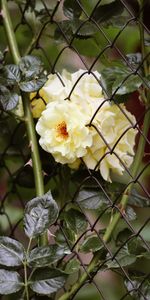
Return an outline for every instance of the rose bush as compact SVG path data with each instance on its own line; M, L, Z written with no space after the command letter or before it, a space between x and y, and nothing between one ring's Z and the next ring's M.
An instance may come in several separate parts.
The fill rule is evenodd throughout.
M136 122L135 117L125 108L124 104L117 105L108 101L102 89L100 80L102 76L96 71L89 74L82 69L72 74L64 70L61 76L54 74L49 75L48 80L39 93L47 104L46 108L41 105L38 106L38 116L40 107L43 111L37 123L36 129L40 136L40 146L46 151L52 154L56 161L77 168L79 165L79 158L82 158L88 168L94 170L99 170L103 178L107 181L111 181L111 172L122 175L124 170L132 164L134 153L135 138L137 130L132 127ZM113 153L110 152L113 148Z

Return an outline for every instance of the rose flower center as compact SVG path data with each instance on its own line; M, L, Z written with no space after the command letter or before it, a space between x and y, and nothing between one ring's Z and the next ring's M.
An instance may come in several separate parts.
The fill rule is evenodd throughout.
M60 123L56 126L57 136L61 137L65 139L68 138L69 135L67 131L67 126L65 122L66 121L64 121Z

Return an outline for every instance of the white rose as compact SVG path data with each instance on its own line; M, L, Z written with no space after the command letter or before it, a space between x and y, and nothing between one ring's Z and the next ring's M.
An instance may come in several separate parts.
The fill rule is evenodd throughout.
M62 102L52 102L47 105L36 125L36 129L40 136L41 136L39 142L42 148L46 151L52 154L56 161L65 164L71 164L75 162L77 158L83 157L87 151L87 147L91 147L92 143L92 134L90 133L90 129L86 126L87 122L87 116L81 112L79 110L76 104L67 100Z
M92 123L97 129L93 128L93 142L92 146L88 149L87 153L83 159L88 168L93 169L99 169L102 176L106 181L111 181L111 172L116 173L122 175L125 168L129 168L133 161L134 150L133 150L135 143L135 137L138 131L132 128L128 129L131 125L130 121L136 123L135 117L128 112L123 104L120 105L128 117L129 121L117 105L113 104L106 103L106 105L103 105L94 119ZM111 150L115 146L113 153L109 153L109 146Z

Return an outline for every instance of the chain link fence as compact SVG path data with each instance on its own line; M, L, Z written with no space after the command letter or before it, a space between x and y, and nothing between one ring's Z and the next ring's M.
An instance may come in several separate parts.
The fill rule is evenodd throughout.
M91 74L95 80L102 88L105 94L105 98L99 106L88 125L98 132L100 139L106 146L106 150L96 164L94 170L89 169L84 161L82 170L73 171L67 180L73 180L75 184L70 187L70 194L66 203L62 205L60 212L61 218L50 228L49 239L53 244L52 232L59 240L59 236L64 239L71 251L71 255L64 255L63 259L58 262L58 267L64 261L75 260L75 266L78 270L70 282L75 284L83 272L87 275L87 279L69 299L90 299L89 295L95 299L114 300L133 299L148 300L150 296L149 267L148 255L150 248L149 239L150 219L149 215L150 199L149 179L150 149L149 134L143 131L143 120L149 112L150 108L142 103L142 91L149 88L149 79L144 73L148 63L150 52L142 50L142 31L145 36L145 44L149 46L149 30L148 15L150 11L150 6L147 0L140 9L137 1L118 0L114 1L77 1L43 1L29 1L9 1L10 10L15 29L15 33L22 56L29 54L39 56L43 62L48 74L56 74L62 85L65 85L60 75L63 68L73 71L80 69L84 70L69 91L67 99L72 99L72 95L82 80L87 74ZM35 196L34 178L30 156L30 147L26 134L25 123L11 113L1 110L0 119L0 175L0 233L26 242L22 227L23 210L27 201ZM128 126L117 139L113 147L96 127L94 120L96 116L103 108L104 104L113 101L122 117L127 119ZM144 156L138 172L134 175L123 159L118 155L117 146L126 133L132 129L137 130L135 153L138 147L138 142L141 136L145 144ZM53 161L49 154L40 149L46 191L52 186L55 195L57 184L57 176L66 177L66 166L61 167ZM74 203L85 217L88 227L72 241L66 229L63 220L63 214L67 209L74 208ZM95 72L98 68L103 75L103 65L111 66L112 74L116 69L115 63L118 59L128 71L118 75L118 82L114 90L108 91L105 81L100 81ZM124 176L116 175L111 183L103 180L96 168L107 158L113 156L124 169ZM87 210L79 198L83 190L100 191L100 199L103 203L100 209L93 212ZM111 221L111 215L119 213L120 222L112 234L112 243L104 240L105 229ZM103 250L101 254L102 260L92 272L87 268L92 257L93 247L98 251L101 247ZM132 183L132 189L129 199L129 206L125 210L119 203L122 196ZM4 44L1 49L7 62L12 63L11 56L9 52L1 23L1 34ZM117 100L125 98L127 93L128 99L124 106ZM137 117L134 122L127 113L127 109ZM130 48L139 55L127 55ZM108 81L114 81L113 75L109 73ZM92 203L93 193L88 201ZM65 286L64 293L69 289ZM122 90L120 95L116 92ZM35 295L33 299L39 299ZM132 90L132 83L135 88ZM127 82L130 86L128 90ZM111 123L109 129L111 133ZM127 90L124 94L123 89ZM139 87L141 92L139 96ZM35 97L39 97L38 93Z

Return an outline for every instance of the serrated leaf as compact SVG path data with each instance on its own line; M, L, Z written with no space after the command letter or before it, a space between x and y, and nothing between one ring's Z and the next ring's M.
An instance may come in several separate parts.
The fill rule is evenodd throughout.
M56 245L51 245L43 247L38 247L32 250L29 254L28 260L27 261L30 267L42 267L52 264L50 263L54 263L64 256L65 254L69 254L71 253L69 249L65 247Z
M104 5L99 5L94 11L92 15L92 19L94 19L98 24L103 23L107 21L113 17L114 16L120 15L123 12L124 8L124 7L119 0L115 0L117 1L113 1L113 3L111 3Z
M11 238L7 237L0 237L0 265L12 267L14 267L22 265L24 258L24 249L21 243Z
M18 65L10 64L11 65L6 65L4 69L6 77L8 81L8 82L13 84L20 81L21 77L21 73Z
M79 18L82 12L82 9L76 0L71 0L73 1L68 0L65 0L63 4L63 11L65 16L70 19Z
M40 197L37 197L28 202L25 209L24 226L26 235L29 237L35 237L39 235L45 231L48 227L56 221L59 212L57 204L53 198L50 191L44 195Z
M87 226L88 225L85 217L84 214L83 215L80 211L73 209L69 209L68 211L63 214L64 219L69 229L70 230L71 230L77 234L78 234L86 230Z
M2 295L6 295L14 293L20 290L23 286L24 285L20 276L17 272L11 271L0 269L0 294Z
M36 56L28 55L23 57L22 58L19 64L19 67L22 73L22 74L26 79L36 75L40 74L43 68L41 60L37 57Z
M109 261L106 263L108 267L108 268L112 269L110 268L120 268L120 264L123 267L133 264L136 260L137 259L135 255L128 253L130 252L126 249L121 249L117 255L116 255L114 259ZM108 254L108 258L110 257Z
M82 244L80 249L82 253L83 252L87 253L91 252L94 252L100 250L103 246L98 236L90 236L86 238Z
M76 198L76 202L84 208L89 209L97 209L105 205L109 205L107 204L109 203L104 193L100 192L99 190L93 189L84 189L79 192Z
M36 78L33 79L28 81L21 81L19 85L20 89L25 92L34 92L40 89L45 83L47 79L45 76L44 77Z
M35 292L39 294L48 295L52 294L52 293L56 292L61 288L62 288L65 283L66 279L67 279L67 275L62 272L61 271L56 269L45 268L43 269L39 269L34 272L31 278L30 284L30 288Z
M17 106L19 99L19 95L15 93L12 92L12 93L5 87L0 86L0 103L2 107L5 111L9 111L13 109Z
M80 261L78 259L74 258L70 260L69 260L65 268L64 272L68 274L71 274L77 272L80 268Z

